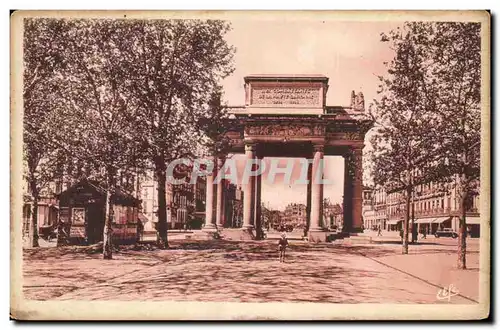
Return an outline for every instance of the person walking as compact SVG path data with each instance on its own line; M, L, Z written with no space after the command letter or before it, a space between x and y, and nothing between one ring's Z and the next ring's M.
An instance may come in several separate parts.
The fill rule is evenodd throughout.
M283 234L282 232L281 237L278 242L279 256L279 258L280 262L285 262L285 252L288 245L288 241L284 232Z
M144 228L144 226L141 220L139 219L137 219L137 226L136 239L138 244L141 240L143 240Z
M377 236L382 236L381 231L381 227L379 224L377 232Z

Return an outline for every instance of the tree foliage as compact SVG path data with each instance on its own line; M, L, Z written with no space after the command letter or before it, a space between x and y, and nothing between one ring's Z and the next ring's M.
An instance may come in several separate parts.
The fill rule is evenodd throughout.
M32 198L32 207L30 227L30 247L38 247L37 219L38 215L38 205L41 190L51 182L61 166L58 150L50 144L52 137L52 119L54 95L53 90L55 86L51 78L61 72L65 66L65 62L61 55L64 45L64 41L60 33L64 25L59 21L26 19L24 23L23 61L24 65L23 72L23 155L25 167L25 175Z
M429 65L428 38L421 23L407 23L403 28L392 31L387 35L382 33L382 42L389 42L395 53L394 58L388 65L387 76L379 77L380 81L379 99L375 101L376 134L372 137L375 184L385 185L390 190L401 190L405 195L406 206L405 210L403 244L403 254L408 253L409 202L415 185L425 179L430 171L431 159L435 141L434 135L438 119L434 110L433 90L429 88L429 81L433 79L427 69Z
M441 120L438 130L438 138L439 144L435 161L438 165L438 179L452 184L448 185L456 189L459 200L459 233L457 266L462 269L466 269L466 215L468 200L479 193L481 120L481 25L477 23L436 23L433 27L434 37L432 45L433 53L432 58L434 65L431 72L436 76L437 104L436 109L440 116Z
M126 22L132 31L130 38L131 46L123 50L119 65L129 74L126 86L137 108L136 121L136 129L139 133L138 138L149 162L153 166L158 183L158 216L159 244L168 248L165 189L167 179L166 167L169 162L177 158L193 156L199 148L199 141L207 136L198 124L200 118L217 117L222 116L222 108L217 108L216 113L210 103L219 92L221 81L233 71L232 63L234 50L223 38L230 28L228 23L216 20L150 20Z
M394 59L388 64L387 74L380 79L379 99L375 102L373 114L377 123L375 135L372 139L375 183L386 186L390 190L400 190L405 194L406 206L404 243L403 252L407 254L409 206L415 186L428 181L447 183L446 187L457 187L460 196L466 196L478 179L479 172L480 110L480 25L475 23L441 22L406 22L403 27L382 35L382 42L387 42L394 51ZM465 231L465 211L461 206L461 228ZM465 250L465 238L460 243L460 252ZM465 253L460 259L465 263Z
M220 95L220 81L231 73L234 49L226 43L224 36L231 27L226 22L213 20L99 20L31 19L25 23L25 72L24 79L25 119L25 158L30 178L40 171L39 160L49 161L49 150L53 150L59 165L64 164L64 172L72 176L97 178L111 191L137 174L138 170L154 169L158 184L160 244L166 247L166 168L168 163L176 158L194 155L199 148L199 141L207 138L207 130L200 123L200 118L218 119L224 112L221 107L211 106L215 96ZM112 208L108 204L105 231L104 258L111 258L111 230Z

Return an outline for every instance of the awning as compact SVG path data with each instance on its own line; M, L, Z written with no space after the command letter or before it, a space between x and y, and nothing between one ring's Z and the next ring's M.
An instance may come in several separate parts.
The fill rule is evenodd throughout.
M442 223L446 221L451 219L451 217L439 217L441 218L437 218L432 222L435 223Z
M386 224L391 225L395 225L402 221L403 220L390 220L386 222L388 223Z
M431 223L436 219L434 218L420 218L415 221L416 224L426 224Z
M466 223L467 225L472 224L470 225L474 224L478 224L479 226L480 222L480 217L466 217Z

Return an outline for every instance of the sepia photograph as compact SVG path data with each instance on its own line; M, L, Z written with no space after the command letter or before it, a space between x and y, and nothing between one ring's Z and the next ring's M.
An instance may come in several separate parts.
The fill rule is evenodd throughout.
M11 17L11 286L10 317L17 320L480 320L490 315L490 15L488 11L66 11L16 11Z

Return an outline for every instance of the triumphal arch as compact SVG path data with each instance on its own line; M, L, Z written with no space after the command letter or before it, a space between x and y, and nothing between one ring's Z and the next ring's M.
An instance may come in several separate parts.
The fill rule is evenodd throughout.
M365 135L373 124L365 112L363 93L352 92L350 106L326 106L326 100L329 78L322 75L251 75L244 78L245 84L245 106L230 107L229 129L224 134L229 143L228 153L244 153L247 159L259 160L265 157L297 157L313 159L308 169L307 206L309 241L324 241L327 234L322 225L323 185L310 179L315 177L325 155L339 155L344 157L345 163L343 195L344 220L343 231L347 233L354 233L362 231L362 153ZM243 184L243 226L240 230L249 238L254 238L258 233L260 214L261 176L251 177L247 184ZM205 229L209 230L222 225L223 198L221 184L213 185L213 176L207 176L207 196Z

